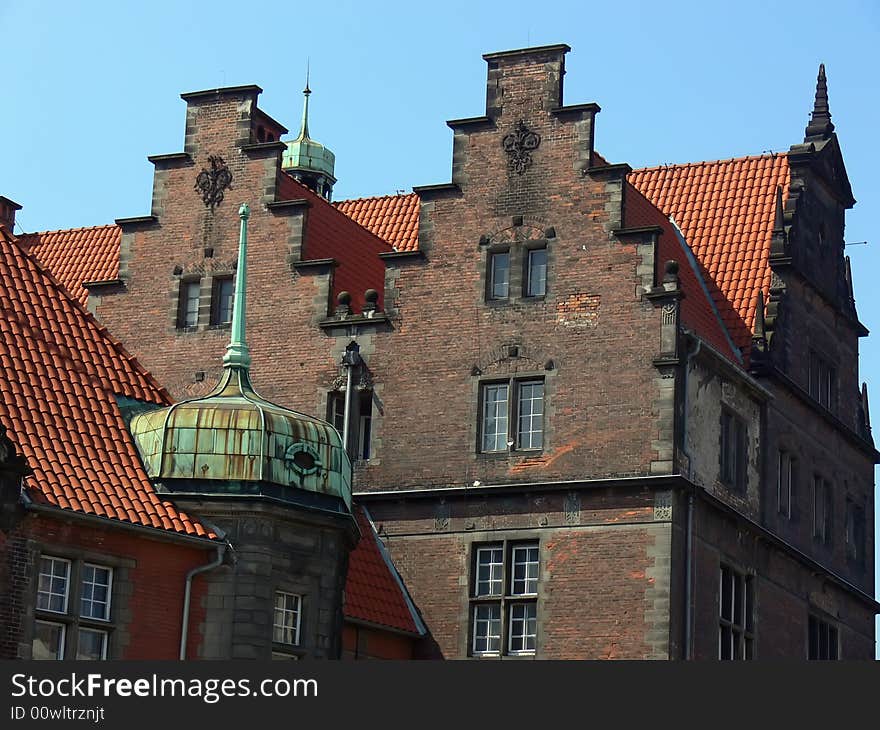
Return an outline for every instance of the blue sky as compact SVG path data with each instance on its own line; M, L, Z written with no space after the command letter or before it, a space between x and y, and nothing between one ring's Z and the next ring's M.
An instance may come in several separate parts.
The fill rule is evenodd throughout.
M559 0L552 2L335 2L275 4L154 0L145 3L0 0L3 65L0 164L0 193L22 204L19 232L111 223L115 218L149 214L152 168L146 156L183 150L184 103L179 93L221 86L256 83L264 89L259 105L293 130L298 125L307 60L311 66L311 133L337 153L336 198L383 194L450 180L452 135L444 120L483 114L485 98L485 53L532 45L567 42L566 103L599 102L596 147L607 159L636 167L782 151L801 140L811 107L818 63L826 63L831 110L858 205L848 214L845 240L851 257L860 319L876 334L862 342L861 371L873 397L875 422L880 424L880 304L869 295L880 272L880 236L874 235L880 206L880 73L875 51L880 45L880 4L876 0L825 2L599 2Z

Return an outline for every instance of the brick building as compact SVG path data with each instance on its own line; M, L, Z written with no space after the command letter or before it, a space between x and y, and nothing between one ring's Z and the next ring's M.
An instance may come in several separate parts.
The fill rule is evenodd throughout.
M260 109L255 85L187 94L184 152L156 156L151 213L104 227L20 236L23 245L178 399L204 396L221 376L219 355L228 334L236 245L236 200L251 204L248 321L255 388L267 398L334 423L354 464L354 501L368 510L382 540L367 543L394 577L389 554L419 612L398 610L404 625L385 623L409 641L427 627L414 652L423 657L654 658L874 658L873 449L865 388L858 379L858 339L868 333L858 320L843 239L844 213L854 202L829 109L824 67L820 69L811 118L802 141L785 153L639 170L606 161L596 149L598 105L563 102L566 45L487 54L487 97L484 115L447 122L453 131L451 182L416 187L412 194L332 202L333 156L309 137L306 109L297 139L280 141L287 130ZM208 496L185 500L188 512L216 514ZM378 627L382 622L360 620L344 632Z

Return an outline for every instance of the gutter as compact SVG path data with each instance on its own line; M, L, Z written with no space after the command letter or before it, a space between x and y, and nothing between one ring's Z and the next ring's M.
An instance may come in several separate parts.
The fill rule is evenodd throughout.
M693 608L694 556L694 491L689 489L687 501L685 563L685 615L684 640L685 660L691 660L693 656ZM688 392L688 376L690 360L699 354L703 344L702 340L697 337L695 350L686 352L684 364L683 391L682 439L681 446L682 453L687 457L688 462L686 478L692 482L692 459L687 447L687 424L689 403Z
M130 523L103 516L80 512L50 505L34 502L23 489L21 500L26 510L63 520L81 521L107 528L136 532L146 537L151 537L155 539L181 543L206 549L217 544L216 539L189 535L164 529Z
M188 630L191 600L191 592L192 580L196 575L210 571L220 566L223 561L227 547L229 547L228 543L221 543L216 548L216 557L210 562L192 569L187 574L185 582L185 589L181 625L181 637L179 655L179 659L182 661L186 660L186 646L188 635Z

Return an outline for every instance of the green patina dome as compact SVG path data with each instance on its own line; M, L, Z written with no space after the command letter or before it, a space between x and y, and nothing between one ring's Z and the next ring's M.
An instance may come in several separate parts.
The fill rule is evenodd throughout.
M336 180L334 176L335 164L335 155L322 144L310 138L308 126L308 105L311 92L307 83L304 92L304 101L302 121L299 134L295 140L286 142L286 148L282 154L282 169L292 174L325 197L329 198L332 187Z
M224 374L216 388L206 396L139 414L132 419L130 429L149 477L171 492L263 496L334 510L351 511L351 462L339 434L331 424L267 401L254 391L249 378L250 356L245 340L246 255L248 206L241 205L241 231L231 330L231 341L223 358Z
M225 482L232 486L221 491L229 492L243 489L241 482L260 482L337 497L351 509L351 464L338 433L330 423L279 406L263 399L252 389L246 369L228 368L218 386L207 396L138 415L131 421L131 431L150 479L165 480L197 480L214 483ZM189 486L185 491L203 491Z

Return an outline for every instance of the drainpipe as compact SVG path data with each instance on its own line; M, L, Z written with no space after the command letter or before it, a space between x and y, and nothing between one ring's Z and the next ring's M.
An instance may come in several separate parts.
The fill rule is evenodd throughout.
M344 408L343 439L343 448L347 454L350 440L349 435L353 385L353 371L360 363L359 346L353 339L347 346L342 358L342 364L346 369L347 376L346 383L346 391Z
M181 638L179 654L179 659L182 661L186 659L186 646L188 634L189 617L190 609L192 579L198 574L210 571L218 567L222 562L228 545L224 543L217 546L215 558L210 562L201 566L196 567L188 572L186 577L181 630Z
M693 527L694 515L694 491L691 483L688 494L686 529L685 582L685 629L684 636L685 660L693 660L693 605L693 555L694 531ZM686 353L684 368L684 399L682 425L682 451L688 459L687 477L690 483L693 473L691 456L687 449L687 421L689 405L688 390L688 375L690 361L700 352L702 345L702 340L696 339L696 346L694 350Z

